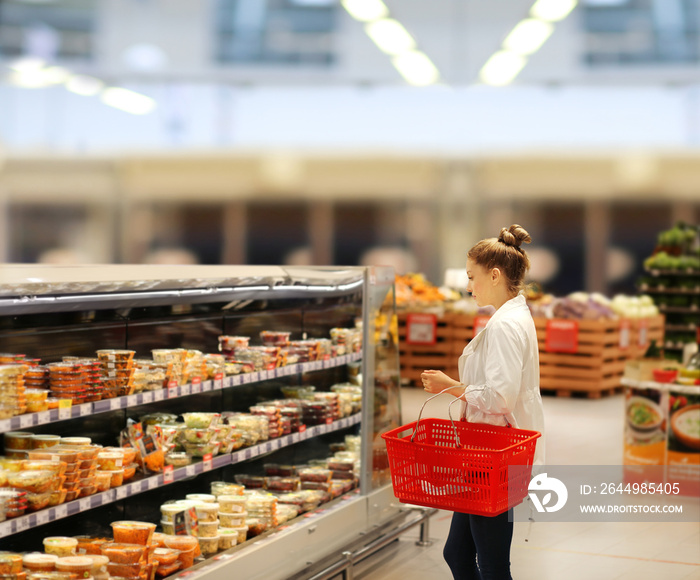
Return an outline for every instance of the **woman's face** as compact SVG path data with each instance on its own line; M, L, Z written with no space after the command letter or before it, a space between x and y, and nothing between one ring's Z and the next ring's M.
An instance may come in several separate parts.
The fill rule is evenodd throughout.
M483 307L492 304L493 283L490 271L468 259L467 262L467 274L468 278L467 291L471 293L476 302L479 307Z

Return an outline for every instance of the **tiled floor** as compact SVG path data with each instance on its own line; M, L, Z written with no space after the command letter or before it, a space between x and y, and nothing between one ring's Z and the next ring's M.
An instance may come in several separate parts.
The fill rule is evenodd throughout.
M536 523L531 526L525 523L516 523L511 552L513 580L700 580L700 519L696 516L694 522L663 523ZM622 431L623 399L620 395L596 400L546 397L544 401L546 418L546 463L550 465L620 465L622 461ZM433 543L429 548L416 546L419 530L414 528L380 552L357 565L354 570L355 580L406 580L447 579L452 577L442 557L442 548L448 531L451 516L450 512L440 512L430 520L430 536ZM425 395L420 389L402 389L402 410L405 423L415 420ZM428 404L424 416L446 417L446 404L439 398Z

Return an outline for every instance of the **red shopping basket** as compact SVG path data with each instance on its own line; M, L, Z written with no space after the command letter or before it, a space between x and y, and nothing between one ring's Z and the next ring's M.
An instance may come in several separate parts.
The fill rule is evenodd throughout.
M440 419L422 419L382 434L386 443L394 494L401 502L478 515L495 516L522 502L528 492L536 443L540 432L476 423L462 422Z

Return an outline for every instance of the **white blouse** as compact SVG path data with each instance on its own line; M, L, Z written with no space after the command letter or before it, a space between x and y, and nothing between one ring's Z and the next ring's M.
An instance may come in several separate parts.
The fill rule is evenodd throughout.
M462 418L470 422L504 426L509 424L513 427L541 432L543 436L538 439L533 465L544 465L544 410L539 388L539 366L538 345L535 325L524 297L519 295L502 305L489 320L486 326L464 349L458 363L460 382L465 385L466 403L462 403Z

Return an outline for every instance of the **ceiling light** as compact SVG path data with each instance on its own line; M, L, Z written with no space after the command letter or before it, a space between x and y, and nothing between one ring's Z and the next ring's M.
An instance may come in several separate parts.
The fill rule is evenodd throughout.
M365 22L386 18L390 13L382 0L342 0L342 5L351 16L357 20Z
M19 72L23 72L36 71L44 67L46 63L44 60L36 57L25 57L19 59L8 65L12 70Z
M535 18L552 22L560 21L567 17L577 4L577 0L537 0L531 9L530 14Z
M480 78L486 84L496 86L502 86L510 83L524 67L526 60L522 55L509 51L499 51L492 55L482 68L480 72Z
M155 100L149 97L123 88L111 87L104 90L101 95L102 102L108 105L132 114L142 115L150 113L156 106Z
M102 90L104 83L100 80L96 78L84 75L74 75L68 79L65 84L67 90L76 94L83 96L93 96L98 94Z
M413 38L399 22L389 18L367 23L365 28L368 35L382 51L388 54L395 55L415 49L415 42Z
M410 51L393 57L392 62L395 67L407 82L416 86L424 86L433 84L439 80L439 71L432 62L423 52L417 51Z
M504 48L522 55L528 55L537 51L551 35L554 27L551 23L535 19L525 19L516 25L503 43Z

